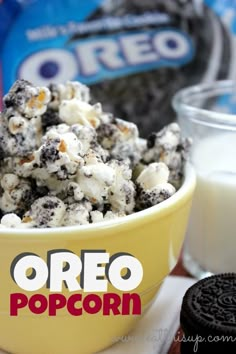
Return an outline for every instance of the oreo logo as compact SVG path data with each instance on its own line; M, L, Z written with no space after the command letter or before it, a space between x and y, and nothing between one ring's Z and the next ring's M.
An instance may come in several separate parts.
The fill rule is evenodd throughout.
M61 83L71 79L75 78L78 72L77 67L77 63L73 54L69 51L62 49L48 49L41 51L37 52L25 59L20 68L18 74L18 78L23 78L32 82L37 85L48 85L50 82Z
M47 85L51 82L59 83L69 80L78 80L87 84L103 81L105 79L111 79L128 75L134 73L151 70L160 67L176 67L184 65L193 58L194 51L191 39L187 35L180 31L173 29L163 29L161 30L156 30L122 33L106 36L101 36L80 40L73 43L67 48L61 49L54 48L47 49L37 52L26 58L19 68L18 73L18 77L30 80L38 85Z

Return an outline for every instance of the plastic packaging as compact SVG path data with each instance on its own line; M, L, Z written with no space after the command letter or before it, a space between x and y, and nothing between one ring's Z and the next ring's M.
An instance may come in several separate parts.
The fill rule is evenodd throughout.
M236 77L236 65L234 60L236 23L236 1L206 0L175 1L171 0L36 0L3 0L0 4L0 36L5 39L0 43L2 75L1 84L2 94L6 93L17 78L24 78L38 85L47 85L51 82L59 83L68 80L78 80L93 87L94 101L102 101L105 110L113 112L116 116L133 121L137 124L143 136L159 129L174 119L174 114L171 107L171 98L178 89L197 82Z

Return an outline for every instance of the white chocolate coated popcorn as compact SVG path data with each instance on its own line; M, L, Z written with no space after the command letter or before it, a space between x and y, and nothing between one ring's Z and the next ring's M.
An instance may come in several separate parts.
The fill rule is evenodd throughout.
M18 177L19 176L17 176L13 174L6 174L2 177L1 181L1 185L4 190L8 190L9 191L14 189L19 185L20 181Z
M88 224L89 222L89 213L92 208L91 204L87 201L85 202L79 202L71 204L67 206L63 221L63 223L62 221L63 226L77 225L81 225Z
M98 223L104 221L104 217L103 213L97 210L92 211L90 212L90 216L92 221L92 223Z
M67 82L63 84L52 84L47 87L36 87L24 80L18 80L4 98L4 109L0 116L0 175L1 179L0 196L1 228L44 228L75 225L85 225L119 218L160 203L173 195L181 184L184 164L190 144L189 139L183 139L178 125L174 122L157 133L151 134L148 140L140 138L138 128L134 123L123 120L103 111L101 103L92 104L88 87L78 82Z
M138 210L142 210L153 206L160 203L169 198L173 195L176 191L175 187L172 184L168 183L161 183L150 189L145 190L141 188L138 192L137 195L136 206Z
M9 213L9 214L4 215L1 220L1 225L5 227L13 228L18 227L21 225L21 218L17 216L17 215L13 213Z
M13 116L11 117L10 117L8 126L11 134L15 135L19 133L21 133L25 130L27 123L26 119L20 116Z
M79 82L71 82L69 81L64 84L52 84L49 86L51 93L51 102L49 103L49 107L54 109L54 110L58 109L59 106L63 100L71 100L74 98L78 99L79 101L88 102L90 101L90 95L89 88Z
M46 111L48 102L49 103L51 96L49 89L45 87L36 87L27 81L23 80L18 80L12 87L7 95L5 95L3 99L4 101L7 117L13 114L16 112L26 118L30 119L34 117L42 115Z
M137 202L137 208L141 210L155 205L167 199L174 194L176 190L174 186L168 182L169 174L169 170L167 166L162 162L158 163L152 163L145 168L143 170L138 177L136 181L138 185Z
M28 222L33 223L34 226L39 228L46 227L56 227L61 225L64 216L66 211L65 205L59 198L55 197L46 196L36 200L31 206L30 210L26 213L23 219L23 222L28 223Z
M137 182L145 191L154 187L158 184L165 183L167 183L169 176L169 170L167 166L163 163L161 162L159 163L152 163L145 168L140 174L137 179Z
M148 148L144 154L143 160L147 163L158 161L165 163L168 167L170 171L169 181L177 187L180 187L181 182L183 175L183 166L187 158L188 154L191 144L191 139L187 138L185 139L181 137L181 133L179 125L176 123L172 123L167 126L163 128L160 132L151 134L148 139L147 144Z
M85 165L78 170L77 178L77 182L85 196L94 204L100 204L108 201L108 196L109 188L113 183L115 179L115 173L114 169L109 166L98 159L95 154L89 154L84 158Z
M17 117L17 126L15 125L15 121L16 117L14 116L9 119L2 113L0 116L0 159L1 159L13 156L25 156L31 153L38 147L38 143L40 138L36 122L37 122L36 118L32 118L29 124L25 118L21 118ZM22 120L22 125L20 125L19 120Z
M82 147L81 142L77 139L76 135L70 132L62 134L60 134L49 131L45 136L44 142L39 149L35 151L30 160L23 163L22 171L21 173L25 176L32 176L36 179L46 180L50 177L56 176L57 180L62 180L69 179L76 175L77 169L83 162L80 154Z
M69 205L70 203L70 201L75 202L81 201L84 197L84 193L83 193L79 184L75 182L69 182L66 187L66 200L67 198Z
M59 108L59 116L63 122L64 122L69 125L78 124L91 127L96 128L99 126L100 122L99 116L102 114L101 107L99 104L93 106L87 103L74 98L75 99L69 100L63 100Z
M98 136L98 140L103 147L108 150L111 156L115 159L122 160L129 159L130 163L134 166L141 158L142 152L144 149L144 142L139 138L139 134L137 126L133 123L129 122L116 118L111 117L109 121L100 125L97 130Z
M90 212L90 216L92 221L92 223L99 223L99 222L111 220L119 218L126 215L127 214L121 213L116 213L111 211L107 211L103 216L103 213L97 210Z
M25 212L27 205L31 204L31 203L34 198L34 193L32 189L32 186L29 180L25 179L20 179L16 176L12 174L5 174L1 181L1 187L4 189L0 198L0 209L5 213L16 211L19 213Z
M109 164L115 171L115 177L111 186L109 189L109 195L108 200L111 206L113 212L118 212L125 213L129 214L133 212L135 205L135 185L131 179L132 175L132 171L128 165L127 161L121 161L112 160Z

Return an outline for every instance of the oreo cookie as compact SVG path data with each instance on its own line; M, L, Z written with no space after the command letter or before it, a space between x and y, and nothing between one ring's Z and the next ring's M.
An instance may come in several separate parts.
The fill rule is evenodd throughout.
M208 351L214 352L224 352L228 354L235 352L236 346L236 273L223 273L217 275L211 276L199 281L188 289L183 298L180 316L180 322L183 332L183 337L181 343L181 354L204 353Z

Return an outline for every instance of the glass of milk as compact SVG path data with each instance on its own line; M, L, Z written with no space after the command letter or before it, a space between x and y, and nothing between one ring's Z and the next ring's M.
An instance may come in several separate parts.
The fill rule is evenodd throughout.
M236 82L228 81L219 81L209 84L204 84L184 89L178 92L173 99L173 106L177 114L178 121L185 136L192 137L193 141L190 159L195 168L197 175L197 186L193 202L191 214L183 250L183 264L188 271L199 279L211 274L226 272L236 272Z

